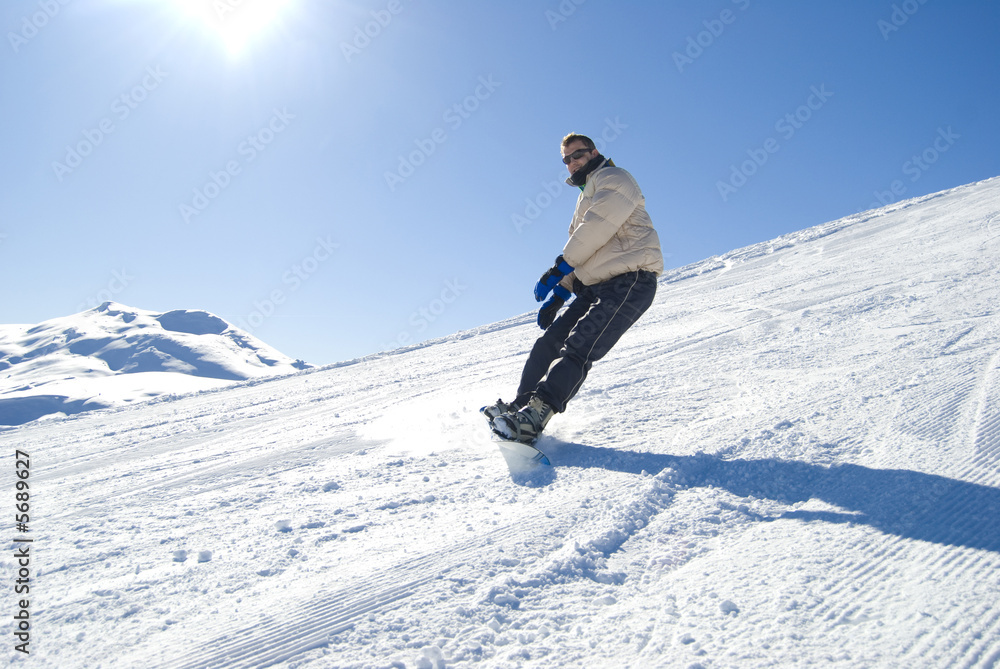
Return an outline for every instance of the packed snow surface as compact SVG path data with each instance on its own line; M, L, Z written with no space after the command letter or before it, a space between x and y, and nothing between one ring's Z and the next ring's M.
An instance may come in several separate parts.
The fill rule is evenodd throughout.
M995 667L1000 654L1000 178L830 222L665 274L648 313L593 370L581 394L551 422L539 444L554 466L525 470L492 443L478 407L511 394L537 330L533 313L415 347L285 376L0 430L8 461L0 485L13 505L15 449L30 454L31 516L29 531L8 538L32 538L30 656L14 651L12 594L0 630L12 667L409 667L703 667ZM11 549L1 559L10 585L18 568Z
M143 400L169 393L175 394L220 387L253 377L286 374L309 366L293 360L209 312L184 310L156 313L109 302L72 316L50 320L34 326L0 325L0 425L19 425L44 417L61 416Z

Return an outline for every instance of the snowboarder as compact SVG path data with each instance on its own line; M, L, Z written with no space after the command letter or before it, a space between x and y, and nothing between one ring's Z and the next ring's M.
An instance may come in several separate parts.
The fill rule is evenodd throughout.
M538 437L554 413L562 413L585 380L593 362L602 358L649 307L656 293L656 279L664 270L659 238L646 211L642 193L633 176L600 154L590 137L570 133L561 142L562 161L571 173L566 183L581 189L569 231L569 239L552 268L545 272L534 288L535 301L543 302L536 321L545 332L536 341L525 364L515 399L509 403L500 400L482 409L495 432L503 438L529 444ZM561 307L574 297L560 316Z

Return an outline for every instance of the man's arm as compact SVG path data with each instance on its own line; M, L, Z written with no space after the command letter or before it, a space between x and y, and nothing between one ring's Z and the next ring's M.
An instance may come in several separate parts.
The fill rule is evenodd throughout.
M598 179L597 188L589 206L583 217L581 223L573 233L564 248L563 256L574 268L582 265L613 237L642 201L642 194L634 180L626 173L617 170L605 176L598 172L593 177Z

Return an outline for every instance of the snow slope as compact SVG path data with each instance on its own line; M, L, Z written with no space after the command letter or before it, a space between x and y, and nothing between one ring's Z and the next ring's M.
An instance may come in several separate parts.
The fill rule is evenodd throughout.
M477 407L513 391L522 362L538 331L530 314L434 342L281 378L3 429L4 450L30 452L31 530L8 538L31 537L31 656L13 651L11 614L0 625L10 665L30 667L843 667L993 667L1000 664L1000 280L1000 178L834 221L664 275L654 307L600 364L566 414L554 418L540 444L555 466L524 472L491 442ZM14 462L3 470L0 490L12 491ZM5 550L2 571L12 581L16 562Z
M34 326L0 325L0 425L18 425L47 416L63 416L89 410L128 403L169 393L178 394L224 386L247 378L291 373L310 366L293 360L218 317L203 311L176 310L161 314L109 302L69 317L53 319Z

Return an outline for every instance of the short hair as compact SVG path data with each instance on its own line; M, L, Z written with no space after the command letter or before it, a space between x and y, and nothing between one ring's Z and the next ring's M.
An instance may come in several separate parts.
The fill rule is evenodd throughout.
M575 141L579 141L583 143L586 148L592 150L596 150L596 145L590 138L584 135L572 133L565 136L562 140L561 147L564 148Z

